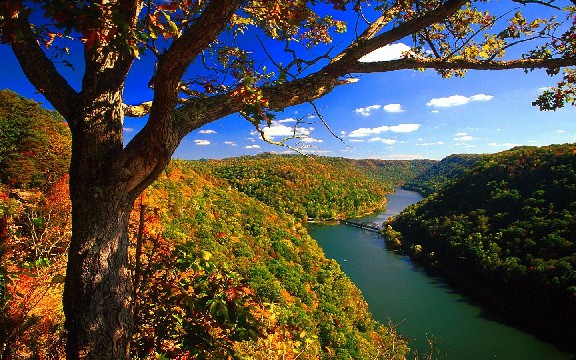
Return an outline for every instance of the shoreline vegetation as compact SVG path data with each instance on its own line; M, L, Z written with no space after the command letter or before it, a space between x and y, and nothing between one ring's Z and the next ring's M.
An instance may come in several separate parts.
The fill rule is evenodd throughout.
M505 320L567 351L576 352L576 229L576 144L566 144L543 147L520 147L500 153L482 157L451 179L440 179L424 175L428 183L437 181L439 190L386 223L383 233L388 248L401 251L433 274L441 275L446 281L486 307L494 311Z

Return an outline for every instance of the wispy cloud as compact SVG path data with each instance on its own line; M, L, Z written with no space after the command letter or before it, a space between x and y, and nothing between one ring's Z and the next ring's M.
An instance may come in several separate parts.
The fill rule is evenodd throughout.
M402 43L397 43L382 47L373 51L359 59L360 62L370 62L387 61L400 59L404 53L410 51L411 47Z
M436 142L428 142L420 143L416 143L417 146L431 146L442 145L445 143L442 141L438 141Z
M235 147L233 146L237 146L237 143L236 143L232 141L225 141L224 144L229 145Z
M376 105L371 105L366 107L355 109L355 112L363 116L367 116L366 117L371 115L372 111L377 110L381 108L381 105Z
M388 104L383 107L383 110L390 113L398 113L406 111L402 108L401 104Z
M321 143L324 141L321 139L317 139L309 137L308 137L301 139L302 142L309 143Z
M218 133L214 130L200 130L199 133L202 134L215 134Z
M247 149L258 149L261 147L258 145L249 145L244 147Z
M518 146L520 146L520 144L510 143L496 143L495 142L487 144L492 147L510 148Z
M469 134L460 132L461 133L456 133L455 136L454 141L464 142L469 141L476 140L476 138L475 138L470 135Z
M122 129L124 130L122 131L129 133L134 132L135 129L130 127L126 127Z
M398 141L394 139L388 139L377 137L375 137L370 139L369 138L368 142L381 142L385 144L394 144Z
M481 94L477 94L472 96L468 97L461 95L455 95L447 97L438 98L434 98L429 101L426 105L428 106L444 108L442 107L450 107L464 105L472 101L489 101L493 99L492 95Z
M353 138L358 137L366 137L372 135L377 135L388 131L392 132L403 133L407 133L415 131L419 129L421 125L419 124L400 124L393 126L382 126L374 128L360 128L352 131L348 136Z
M208 140L194 140L195 144L199 146L206 146L211 144L212 143Z
M287 119L279 121L273 121L269 126L262 128L262 130L266 139L273 140L278 137L288 137L296 135L298 137L303 138L307 138L314 129L314 127L297 127L295 131L294 126L287 126L283 123L292 122L296 122L291 119ZM260 134L255 130L249 133L255 137Z

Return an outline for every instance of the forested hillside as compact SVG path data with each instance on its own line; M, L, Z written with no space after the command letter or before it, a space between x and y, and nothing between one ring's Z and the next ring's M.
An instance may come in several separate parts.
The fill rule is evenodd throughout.
M437 191L449 181L461 175L479 160L483 157L483 155L469 154L455 154L447 157L430 167L424 172L410 179L403 186L404 189L418 192L425 197Z
M304 157L300 155L287 156L283 155L264 154L252 157L248 156L194 163L200 170L226 180L232 187L273 207L279 211L294 215L299 220L312 219L327 220L359 216L385 207L385 195L391 191L392 185L401 184L423 172L435 162L427 160L403 161L359 160L324 157Z
M576 349L576 239L576 144L541 147L520 147L483 158L460 179L447 185L442 191L409 208L391 222L387 232L388 242L391 246L400 246L431 269L441 272L453 281L511 317L518 323L572 350Z
M290 211L278 211L255 198L238 191L225 180L204 171L207 165L199 162L174 161L136 204L131 216L131 273L134 283L136 331L132 341L132 355L136 358L165 359L170 358L257 358L268 359L365 358L402 359L407 352L406 342L391 329L377 325L373 320L359 291L333 260L326 259L322 251ZM64 342L61 298L65 272L66 252L70 236L70 206L65 162L69 157L69 135L62 119L13 93L4 91L0 105L0 128L5 129L23 129L27 131L1 132L2 175L0 191L0 358L62 358ZM327 165L320 168L323 175L312 184L323 189L332 189L327 182L339 176ZM373 205L353 204L351 213L361 212L381 203L381 199L364 197ZM366 187L376 185L364 178L356 184L358 194L368 194ZM345 205L357 194L338 189ZM317 206L323 208L332 197L318 197ZM299 157L286 158L285 165L299 164ZM29 173L12 167L26 162ZM383 196L387 188L381 188L376 196ZM303 172L295 165L291 170L297 173ZM249 174L265 170L257 167ZM305 201L305 196L290 201Z

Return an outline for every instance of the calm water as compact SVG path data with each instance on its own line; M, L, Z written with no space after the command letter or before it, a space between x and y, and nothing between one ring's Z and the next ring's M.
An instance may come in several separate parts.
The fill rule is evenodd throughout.
M471 304L467 298L452 290L440 279L428 276L405 257L397 255L386 250L382 239L378 234L343 225L324 226L310 223L309 230L312 237L316 239L328 257L337 260L344 271L362 291L376 320L386 324L389 318L397 324L399 331L410 338L417 339L410 343L412 348L426 349L426 336L433 336L440 341L442 349L450 349L447 359L504 359L541 360L556 359L571 360L573 355L562 352L555 347L539 340L531 335L501 323L479 307ZM366 217L361 220L381 222L421 199L419 194L398 188L396 193L388 197L389 200L386 213Z

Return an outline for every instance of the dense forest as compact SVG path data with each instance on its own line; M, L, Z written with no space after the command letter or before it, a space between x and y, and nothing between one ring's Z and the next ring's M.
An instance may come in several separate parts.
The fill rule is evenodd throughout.
M425 171L411 178L402 186L404 189L418 192L424 196L427 196L438 191L448 182L458 177L483 157L483 155L471 154L455 154L447 157L430 167Z
M358 216L385 208L385 195L391 191L393 185L400 185L420 174L436 162L428 160L401 161L355 160L342 158L290 155L261 154L257 156L248 156L218 160L194 162L195 166L201 171L226 180L232 188L261 201L281 212L289 213L299 219L330 220Z
M543 147L519 147L497 154L483 157L463 175L420 203L408 208L388 224L386 235L389 246L400 247L431 270L442 273L450 280L521 325L573 351L576 349L576 248L576 144L566 144Z
M408 350L407 342L390 327L381 326L373 320L359 291L333 260L328 260L299 220L321 214L350 216L381 207L389 186L378 186L376 180L355 172L359 179L348 186L333 180L354 169L340 160L261 156L251 161L253 169L242 167L239 159L225 163L174 161L137 202L131 217L131 264L134 283L136 330L131 349L134 358L224 358L341 359L354 358L403 359ZM70 135L61 117L9 91L0 91L0 104L0 353L1 358L63 358L64 334L61 298L65 273L66 253L71 233L67 167L70 154ZM225 174L238 173L242 168L250 175L233 177ZM281 204L282 194L291 194L288 204ZM270 198L265 198L264 186L271 186ZM336 208L327 204L339 198ZM306 205L312 198L314 206Z

